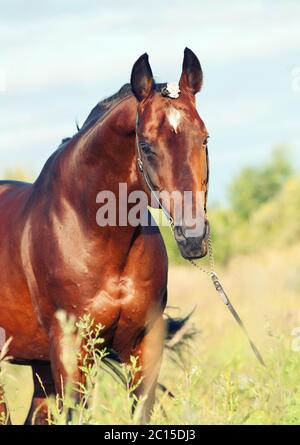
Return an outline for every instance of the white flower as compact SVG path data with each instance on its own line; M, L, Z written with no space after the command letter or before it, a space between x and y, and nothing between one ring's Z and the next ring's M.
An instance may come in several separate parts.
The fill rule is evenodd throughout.
M166 88L168 92L168 97L173 98L175 99L179 97L180 90L179 86L177 82L173 82L171 83L167 83L167 88Z

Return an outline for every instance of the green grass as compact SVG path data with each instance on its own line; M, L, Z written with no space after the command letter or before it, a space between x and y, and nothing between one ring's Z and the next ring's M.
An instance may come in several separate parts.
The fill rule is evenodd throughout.
M300 252L299 245L282 252L276 251L265 252L259 256L235 258L220 274L223 283L261 352L267 365L264 369L256 360L243 334L214 291L207 277L185 266L172 267L170 272L169 305L180 307L183 314L197 306L192 322L199 331L197 336L183 352L183 358L178 365L173 362L174 355L165 354L160 379L176 396L173 400L158 391L158 400L151 421L156 424L298 424L300 420L300 394L299 385L300 353L292 350L292 330L300 324L299 286ZM90 414L90 423L115 424L131 423L128 394L115 380L101 370L96 377L97 382ZM7 370L7 393L14 423L20 423L26 414L31 387L29 375L19 375L30 370L11 368ZM178 311L173 308L173 314L178 315Z
M266 370L257 364L249 357L246 345L241 342L235 342L231 356L221 351L216 351L217 355L211 354L207 357L197 357L195 351L189 355L181 369L169 360L165 362L161 376L161 380L173 391L176 397L172 400L158 391L158 400L151 423L158 424L299 424L300 416L300 401L299 382L300 354L290 351L287 338L281 337L274 340L274 347L265 354L267 365ZM133 422L129 415L130 407L125 389L104 372L99 377L99 384L97 388L97 403L91 422L102 424L124 424ZM11 385L8 392L10 400L11 412L14 423L21 423L24 418L24 412L29 401L30 389L29 376L24 374L25 368L21 372L14 370L14 377L18 377L14 389ZM224 350L229 349L231 345L224 346ZM166 414L162 414L161 405ZM31 370L26 370L29 375Z

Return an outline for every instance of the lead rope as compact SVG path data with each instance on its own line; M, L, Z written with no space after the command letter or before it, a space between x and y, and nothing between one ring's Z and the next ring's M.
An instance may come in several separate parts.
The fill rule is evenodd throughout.
M208 245L210 268L209 270L201 266L193 260L188 260L193 266L210 277L215 288L222 301L227 307L245 334L250 345L250 346L261 365L266 366L262 357L259 351L250 337L240 317L230 301L224 290L216 273L215 268L214 258L212 245L211 234L209 234L208 241ZM153 188L149 179L147 172L145 171L138 140L138 112L136 118L136 136L137 160L138 166L150 191L154 196L159 206L162 210L169 221L171 230L174 234L174 221L172 217L160 200L156 192Z
M228 297L216 273L215 269L215 265L212 245L211 234L209 234L208 241L208 250L209 256L210 270L207 269L201 266L193 260L188 260L195 268L204 273L210 277L215 288L219 296L230 312L245 334L251 348L260 364L266 366L261 354L249 335L247 330L239 315L233 306ZM173 233L174 231L174 224L172 220L170 220L170 227Z

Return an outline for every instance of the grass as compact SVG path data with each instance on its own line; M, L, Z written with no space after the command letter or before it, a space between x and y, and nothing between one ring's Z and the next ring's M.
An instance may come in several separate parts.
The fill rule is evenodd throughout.
M300 420L300 396L299 383L300 353L292 346L294 341L293 330L300 325L300 250L298 245L283 251L272 250L250 257L237 257L229 263L226 269L220 270L219 276L233 303L238 310L267 364L266 370L257 362L237 324L219 299L207 277L188 266L171 267L169 281L169 306L180 307L180 313L184 314L197 307L191 321L199 331L198 335L183 352L183 358L178 365L173 362L173 355L165 354L160 379L176 396L173 400L159 392L151 423L161 424L297 424ZM132 423L127 392L107 374L99 372L93 404L93 414L90 418L92 423L116 424ZM30 369L6 366L7 395L14 423L22 423L28 407L31 386ZM179 315L178 309L170 309L174 315Z

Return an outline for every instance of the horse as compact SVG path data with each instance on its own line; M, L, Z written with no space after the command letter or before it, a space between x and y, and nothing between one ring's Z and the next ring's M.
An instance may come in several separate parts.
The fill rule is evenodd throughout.
M150 201L151 191L192 191L192 211L195 205L194 196L198 190L206 196L198 216L203 224L197 236L188 236L189 223L184 220L174 226L174 235L182 256L189 259L201 258L207 254L209 226L206 210L208 179L207 129L196 108L195 95L200 91L204 74L197 56L189 49L185 47L181 77L173 93L168 85L155 83L147 53L138 58L132 67L130 83L123 86L117 93L97 104L76 134L63 142L47 161L35 182L0 181L0 326L12 340L8 350L13 363L26 364L42 377L47 393L61 394L68 376L61 357L62 341L62 329L55 314L59 309L78 318L89 312L95 321L105 327L102 333L106 345L115 351L122 363L128 363L132 355L138 358L141 368L142 383L135 390L137 397L145 396L141 419L142 423L149 422L155 400L155 393L163 352L164 311L167 303L168 260L165 246L159 229L152 217L149 225L114 224L100 227L95 216L100 208L96 198L99 191L107 190L114 193L118 204L118 185L122 183L127 185L127 195L135 191L143 191ZM41 389L36 380L30 415L45 402L45 395ZM170 217L174 217L174 205L164 206ZM82 375L78 365L73 381L81 381ZM2 413L7 408L2 403ZM146 202L144 211L149 212Z

